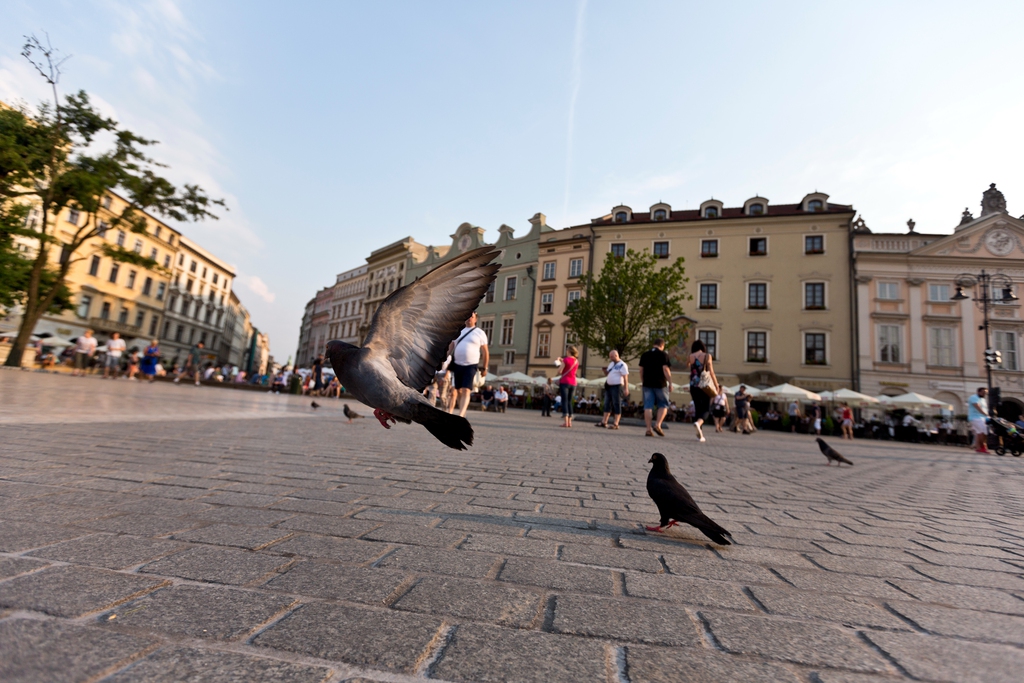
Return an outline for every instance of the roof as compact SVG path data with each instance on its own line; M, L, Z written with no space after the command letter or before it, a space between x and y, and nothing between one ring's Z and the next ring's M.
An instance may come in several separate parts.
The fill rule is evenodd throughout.
M673 210L668 218L656 221L652 220L650 212L633 212L630 220L624 223L617 223L611 214L591 220L591 225L621 225L626 224L695 221L716 221L724 219L762 219L766 217L823 215L849 213L853 212L853 206L830 203L826 203L826 210L811 213L803 210L801 202L796 204L768 204L765 214L755 215L749 215L745 213L743 207L723 208L720 217L712 219L703 217L699 209L683 210Z
M179 239L179 243L183 246L207 260L210 263L229 273L232 278L236 275L236 268L213 255L182 234Z

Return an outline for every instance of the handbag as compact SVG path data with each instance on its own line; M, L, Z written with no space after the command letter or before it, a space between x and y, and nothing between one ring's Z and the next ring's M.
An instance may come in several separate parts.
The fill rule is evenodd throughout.
M701 372L698 384L698 388L704 391L708 395L712 397L716 396L718 393L713 379L710 373L706 370Z
M473 378L472 385L474 391L479 389L485 384L485 379L482 375L479 369L477 369Z

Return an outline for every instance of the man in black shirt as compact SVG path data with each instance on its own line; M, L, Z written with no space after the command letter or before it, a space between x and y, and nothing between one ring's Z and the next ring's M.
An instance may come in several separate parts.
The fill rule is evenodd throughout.
M670 365L670 360L664 349L665 341L659 338L654 340L653 348L643 353L639 360L644 406L644 413L647 430L646 435L651 437L655 432L660 436L664 436L661 426L669 405L669 395L672 385ZM652 425L653 410L657 407L657 414Z

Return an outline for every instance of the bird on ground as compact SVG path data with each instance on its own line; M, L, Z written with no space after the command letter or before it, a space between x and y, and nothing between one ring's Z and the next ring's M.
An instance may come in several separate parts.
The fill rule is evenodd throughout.
M688 524L696 528L718 545L731 545L731 534L704 514L688 492L670 472L666 457L660 453L654 453L648 461L653 464L647 480L647 491L657 506L660 514L660 525L656 527L646 526L647 531L659 532L680 522Z
M350 409L348 405L344 403L343 407L343 411L344 415L348 418L348 423L352 423L353 419L360 419L365 417L361 415Z
M450 346L495 279L500 266L492 262L501 254L489 245L460 255L394 292L381 304L374 315L363 348L336 340L328 342L326 350L332 367L346 389L355 398L374 409L374 415L385 429L398 422L422 424L436 438L453 449L464 449L473 442L473 430L467 419L437 409L422 393L446 358Z
M317 409L321 406L319 404L314 401L311 402L311 406L313 409Z
M822 453L826 456L827 460L826 464L830 465L832 461L836 461L838 468L844 463L854 466L852 465L854 464L837 451L828 445L820 438L816 438L816 440Z

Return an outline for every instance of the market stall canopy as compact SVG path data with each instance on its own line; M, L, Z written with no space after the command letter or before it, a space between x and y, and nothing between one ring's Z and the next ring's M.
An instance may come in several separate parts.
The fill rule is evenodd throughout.
M758 396L763 399L807 401L818 401L822 400L820 395L810 391L787 383L785 383L762 390Z
M66 347L74 345L75 342L56 336L42 337L42 342L43 346L58 347Z
M846 403L851 407L862 407L880 404L879 399L844 388L833 392L821 392L821 398L826 401L831 401L841 403Z
M484 378L485 382L495 382L500 380L500 378L496 375L492 373L488 372Z
M531 379L532 383L538 386L543 386L547 384L548 380L547 376L538 376Z
M533 378L521 372L516 371L496 378L501 381L513 383L532 383Z
M726 394L730 396L734 396L739 390L739 386L745 386L747 394L753 397L762 395L762 390L757 389L753 387L746 385L739 385L739 384L732 387L725 387Z
M880 403L886 407L910 409L921 408L936 408L948 410L952 410L952 405L930 397L913 392L911 392L894 397L884 396L877 397Z

